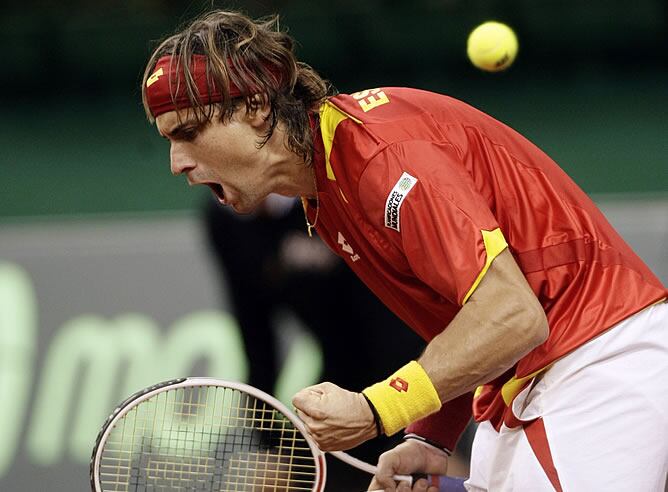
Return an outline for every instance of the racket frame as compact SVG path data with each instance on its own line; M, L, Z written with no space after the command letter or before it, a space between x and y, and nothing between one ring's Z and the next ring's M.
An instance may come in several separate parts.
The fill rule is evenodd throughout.
M90 472L91 490L95 492L103 492L100 486L100 463L102 456L102 451L109 435L118 421L124 417L131 410L143 402L164 391L181 388L201 386L212 386L237 390L265 402L283 414L299 431L311 450L316 465L315 482L313 492L323 492L326 481L326 461L324 455L308 432L302 421L281 402L272 396L251 386L241 383L213 378L199 377L189 377L169 380L153 385L135 393L119 404L105 422L96 439L90 464ZM337 458L368 472L368 467L375 468L368 464L342 453L336 453ZM344 454L347 459L341 458L340 454ZM348 459L354 460L349 463Z

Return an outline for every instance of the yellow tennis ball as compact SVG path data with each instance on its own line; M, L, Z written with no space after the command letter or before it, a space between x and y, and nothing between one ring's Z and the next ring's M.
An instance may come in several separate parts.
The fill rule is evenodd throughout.
M513 30L505 24L493 21L488 21L478 26L470 33L467 43L467 54L473 65L483 70L493 72L504 70L512 64L516 57L518 50L518 43L517 38Z

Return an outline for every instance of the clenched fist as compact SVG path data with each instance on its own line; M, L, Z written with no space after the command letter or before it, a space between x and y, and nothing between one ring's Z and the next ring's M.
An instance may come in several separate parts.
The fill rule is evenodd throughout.
M322 451L337 451L350 449L376 436L377 432L373 414L363 394L349 391L339 387L332 383L326 382L300 390L293 398L292 403L297 410L297 414L302 420Z

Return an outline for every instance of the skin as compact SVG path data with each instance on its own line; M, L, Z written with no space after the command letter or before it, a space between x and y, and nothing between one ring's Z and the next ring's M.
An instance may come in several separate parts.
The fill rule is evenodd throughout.
M233 207L238 213L248 213L254 210L271 192L287 196L316 196L313 168L306 166L303 160L286 147L284 126L279 123L268 142L259 149L257 144L268 127L269 106L258 101L257 106L249 113L243 105L228 120L221 122L217 112L211 122L203 126L198 125L191 110L186 109L164 113L155 118L158 132L170 141L170 164L173 175L186 175L189 185L208 184L220 185L224 191L224 199L220 202Z
M446 402L487 382L502 374L523 356L547 339L548 327L544 311L510 253L506 249L495 260L477 288L446 329L431 341L418 361L429 376L442 402ZM326 451L351 448L375 436L376 432L372 427L373 417L360 405L353 404L362 396L329 383L302 390L293 397L293 404L322 449ZM382 489L386 491L404 490L407 486L403 484L398 488L391 476L398 473L430 472L435 462L427 459L416 461L412 455L415 447L402 444L381 456L381 467L375 477L370 490ZM443 454L437 462L442 470L447 466L447 459ZM425 490L422 484L416 484L412 490Z
M251 212L271 193L293 196L313 197L316 193L313 169L286 147L284 126L279 123L270 139L259 149L257 143L268 128L269 106L258 98L252 110L240 107L229 120L222 121L217 117L204 126L198 126L190 110L173 111L157 116L156 125L159 133L170 141L170 164L173 175L185 174L190 185L205 184L222 187L225 195L218 198L241 214ZM432 340L418 361L430 377L442 402L446 402L495 378L514 365L521 357L546 340L548 329L545 313L510 253L506 250L495 259L476 290L443 332ZM303 389L293 397L293 405L320 447L326 451L350 449L377 435L372 412L362 394L348 391L329 382ZM438 450L409 441L383 454L379 461L379 469L370 487L388 491L411 490L406 484L397 485L391 477L398 473L444 473L447 468L447 456ZM431 492L423 481L417 481L412 490Z
M387 490L385 486L390 484L390 491L395 483L390 477L394 474L410 474L418 470L424 473L442 475L447 473L448 458L444 452L433 447L414 440L407 440L391 450L381 455L378 462L378 472L369 486L369 490ZM407 482L399 482L395 489L402 492L412 490L418 492L439 492L437 487L429 487L426 480L420 479L411 487Z

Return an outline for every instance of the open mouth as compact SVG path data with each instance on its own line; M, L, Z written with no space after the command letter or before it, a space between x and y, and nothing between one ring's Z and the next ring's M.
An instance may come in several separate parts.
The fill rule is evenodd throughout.
M221 204L226 205L225 195L223 187L220 184L216 183L205 183L212 191L214 195Z

